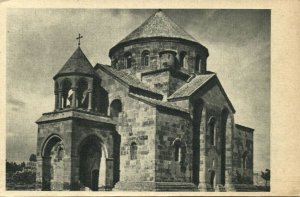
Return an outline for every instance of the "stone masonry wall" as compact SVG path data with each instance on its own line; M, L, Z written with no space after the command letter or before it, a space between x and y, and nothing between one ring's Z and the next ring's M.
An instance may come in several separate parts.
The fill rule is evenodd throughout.
M252 184L253 182L253 133L250 131L248 131L235 127L234 133L233 144L233 179L234 183L239 184ZM243 155L247 150L247 155L244 165L243 162Z
M160 72L155 74L147 75L143 76L142 78L142 82L143 82L149 86L149 87L157 90L161 92L163 93L161 94L168 96L169 94L169 87L170 75L170 71L163 71L165 72Z
M192 158L193 154L192 145L192 126L191 122L188 118L170 113L160 109L157 113L157 128L155 141L156 145L155 168L155 182L192 182ZM173 143L176 139L180 140L182 145L181 154L181 158L177 161L175 161L175 148Z
M119 133L121 136L121 142L120 165L120 180L123 181L135 182L142 181L154 181L154 165L155 149L154 142L156 119L156 108L135 99L127 97L125 101L127 105L123 112L119 116ZM130 157L130 147L133 142L137 144L137 154L136 159L132 160Z
M66 120L64 121L56 122L44 124L39 124L38 130L37 151L37 175L36 173L37 179L37 183L40 184L42 183L42 170L43 166L42 157L42 147L44 146L45 142L48 138L54 134L58 135L63 139L64 151L64 169L60 170L63 171L63 179L60 179L60 183L56 182L57 188L51 188L55 190L59 189L60 191L61 187L57 185L63 185L63 189L66 190L70 189L71 177L70 161L71 155L71 139L72 125L72 121L70 120ZM56 178L52 176L54 175L48 175L46 176L51 177Z
M200 150L201 154L200 155L200 165L205 163L205 168L203 173L205 176L205 178L200 176L200 182L205 181L208 186L211 187L210 185L211 171L214 170L215 172L215 184L221 184L221 134L221 120L222 122L221 114L222 110L226 107L229 111L228 118L226 122L226 160L226 170L225 175L226 179L225 183L230 185L232 182L232 177L233 173L232 168L232 133L234 124L233 113L220 89L218 85L212 83L208 86L206 90L202 90L201 92L196 92L190 99L190 106L189 104L190 111L193 111L193 107L192 103L196 102L197 100L202 99L205 104L206 114L205 131L199 131L205 135L205 139L200 139L200 144L203 140L205 143L205 152L201 147ZM210 135L208 132L208 122L213 116L216 120L216 145L212 146L210 143ZM178 104L182 104L186 102L178 102L174 102ZM201 172L201 166L200 169Z
M154 153L155 147L154 142L156 119L156 108L136 99L134 99L128 95L128 89L124 85L101 70L97 70L102 80L101 86L108 92L109 102L110 103L115 99L120 99L122 103L122 111L119 115L117 120L117 132L121 135L120 154L120 182L131 182L154 181ZM130 160L130 146L133 142L137 143L137 160ZM122 188L124 191L126 188Z

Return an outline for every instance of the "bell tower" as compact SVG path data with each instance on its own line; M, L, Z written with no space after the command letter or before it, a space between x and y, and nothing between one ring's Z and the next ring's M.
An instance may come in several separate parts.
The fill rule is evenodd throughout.
M97 76L94 71L92 66L82 51L79 46L70 58L58 73L54 76L55 86L54 92L55 94L55 111L63 110L67 108L80 109L89 111L93 111L93 93L95 81L97 81Z
M59 191L62 190L79 190L86 187L94 191L111 189L117 181L118 174L114 173L119 167L118 161L120 137L115 128L117 123L107 116L107 93L101 86L101 80L89 61L81 49L79 41L78 47L64 65L54 77L54 86L55 100L54 111L45 113L35 122L38 124L37 157L37 171L36 180L38 189ZM83 38L79 34L78 39Z

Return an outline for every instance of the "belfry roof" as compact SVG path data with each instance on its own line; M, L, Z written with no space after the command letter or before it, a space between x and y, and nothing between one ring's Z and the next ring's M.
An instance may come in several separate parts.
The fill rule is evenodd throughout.
M60 70L54 77L55 78L57 78L59 76L70 74L83 74L92 76L96 76L95 72L92 65L91 64L79 46L72 55Z
M158 37L178 38L187 40L195 42L197 42L196 40L167 16L165 15L163 11L159 10L156 13L150 17L140 26L128 35L122 40L117 44L123 43L134 40L143 38Z

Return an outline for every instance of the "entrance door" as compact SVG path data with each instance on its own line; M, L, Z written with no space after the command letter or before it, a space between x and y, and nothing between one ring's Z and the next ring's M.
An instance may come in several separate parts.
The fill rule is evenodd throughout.
M211 172L210 180L210 184L213 189L214 187L214 182L215 176L215 172L213 169Z
M93 170L92 173L92 181L91 179L92 184L90 185L92 185L92 189L93 191L97 191L98 190L98 186L99 174L99 170Z

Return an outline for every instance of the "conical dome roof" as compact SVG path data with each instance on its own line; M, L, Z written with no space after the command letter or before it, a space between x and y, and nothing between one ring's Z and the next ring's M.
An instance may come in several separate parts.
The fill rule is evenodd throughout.
M153 38L157 37L166 38L175 38L182 39L198 43L199 44L196 40L167 16L165 14L162 10L158 10L155 14L150 17L140 26L132 32L117 44L115 47L124 43L135 40L146 38Z
M72 74L82 74L86 75L95 76L96 75L94 70L91 64L79 46L76 50L64 65L60 70L54 77L54 79L60 76Z

